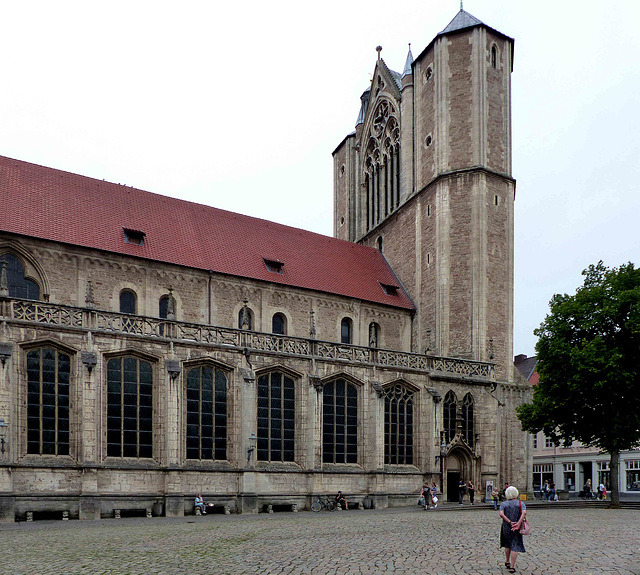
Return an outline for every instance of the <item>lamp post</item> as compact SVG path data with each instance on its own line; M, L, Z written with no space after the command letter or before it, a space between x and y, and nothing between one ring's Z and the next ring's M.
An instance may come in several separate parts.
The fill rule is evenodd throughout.
M247 468L250 464L251 458L253 453L255 450L257 439L256 435L252 432L249 437L249 446L247 450Z
M4 419L5 418L0 418L0 453L1 453L3 457L5 453L5 440L7 432L8 426Z

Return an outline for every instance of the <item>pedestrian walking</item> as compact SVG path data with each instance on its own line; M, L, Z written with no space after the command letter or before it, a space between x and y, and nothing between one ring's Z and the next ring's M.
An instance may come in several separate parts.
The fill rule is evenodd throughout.
M463 500L466 489L465 482L461 479L460 478L458 487L459 493L459 505L463 505Z
M470 480L468 480L467 485L467 490L469 494L469 498L471 505L474 505L475 489L473 482Z
M498 510L499 498L499 492L497 488L498 487L493 487L493 489L491 493L492 501L493 499L494 510Z
M524 545L523 538L520 529L523 521L526 517L526 505L519 500L519 492L513 485L506 489L505 494L506 500L500 506L500 516L503 521L500 533L500 547L505 547L505 565L508 569L510 573L516 573L515 566L518 554L526 552Z

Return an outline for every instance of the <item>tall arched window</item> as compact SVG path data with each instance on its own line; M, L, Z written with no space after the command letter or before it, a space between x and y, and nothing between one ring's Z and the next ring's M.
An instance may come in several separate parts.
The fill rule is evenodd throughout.
M257 460L262 461L274 461L291 462L295 460L295 394L294 379L281 372L275 371L258 377L257 420Z
M27 380L28 384L27 401L27 454L68 455L70 440L69 414L70 356L52 348L46 347L27 352Z
M272 319L272 333L276 334L285 335L286 333L286 317L281 313L275 313Z
M443 420L445 435L445 440L448 444L456 435L457 416L457 398L453 391L449 391L446 395L443 404Z
M352 344L352 320L346 317L341 320L341 343L346 344Z
M340 378L323 385L323 463L357 463L357 437L358 421L357 390L356 386L342 378Z
M463 397L462 408L462 415L463 433L465 441L470 447L474 446L475 437L474 422L474 401L473 397L469 392Z
M121 291L119 299L119 308L121 313L136 314L136 308L137 298L135 292L128 289L126 289Z
M227 378L224 372L212 366L204 365L189 370L187 374L186 397L187 402L186 447L186 459L211 460L227 460Z
M0 256L0 274L5 266L7 277L9 293L9 297L37 300L40 298L39 292L40 290L38 284L24 276L24 268L20 260L10 253L6 253Z
M399 206L400 194L400 167L399 154L400 146L398 113L393 103L383 99L378 104L374 112L364 155L363 166L364 170L363 174L366 216L365 220L368 231L374 227Z
M107 363L107 455L117 457L151 458L153 454L153 394L153 375L152 366L149 362L130 356L110 359Z
M385 389L384 452L385 464L413 465L413 392L401 384L396 384Z
M491 64L493 68L497 68L497 48L494 44L491 49Z

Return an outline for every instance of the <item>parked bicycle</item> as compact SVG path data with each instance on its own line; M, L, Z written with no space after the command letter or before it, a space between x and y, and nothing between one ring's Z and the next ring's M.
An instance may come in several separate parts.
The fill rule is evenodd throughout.
M329 511L335 511L336 507L335 503L325 496L324 500L322 497L318 496L317 500L312 504L311 508L313 512L320 512L323 508Z

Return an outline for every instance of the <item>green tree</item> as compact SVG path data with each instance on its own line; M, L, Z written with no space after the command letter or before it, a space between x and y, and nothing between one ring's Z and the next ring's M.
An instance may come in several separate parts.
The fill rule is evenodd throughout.
M534 334L539 337L536 347L539 362L537 368L540 379L534 390L532 403L521 405L517 411L523 430L534 433L541 430L555 442L577 440L588 446L598 448L610 455L612 506L619 506L619 455L621 451L636 448L640 443L640 270L630 263L609 270L601 261L582 272L584 283L573 295L555 295L550 302L550 312Z

